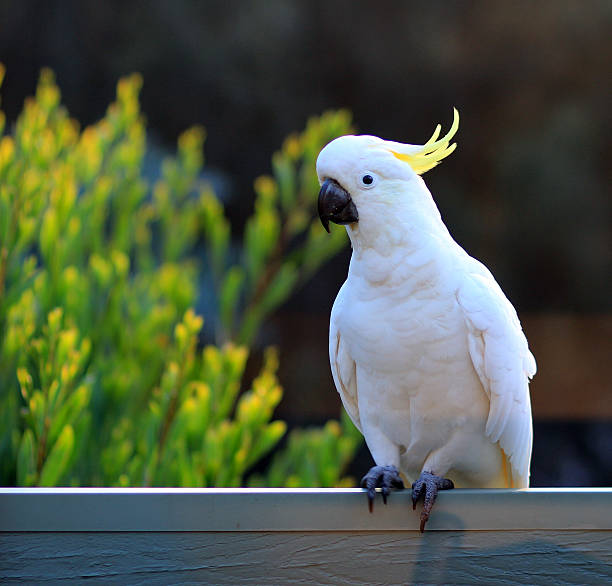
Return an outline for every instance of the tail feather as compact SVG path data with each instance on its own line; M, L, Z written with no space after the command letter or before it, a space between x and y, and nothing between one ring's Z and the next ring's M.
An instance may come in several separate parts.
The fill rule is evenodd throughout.
M529 473L521 473L520 471L513 467L508 457L502 448L500 446L500 450L502 454L502 476L504 479L504 488L529 488Z

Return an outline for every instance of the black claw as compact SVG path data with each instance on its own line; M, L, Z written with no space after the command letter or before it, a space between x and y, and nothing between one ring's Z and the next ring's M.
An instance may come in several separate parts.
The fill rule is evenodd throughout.
M412 486L412 494L413 510L416 509L416 505L419 499L423 496L424 500L423 510L420 516L420 532L423 533L425 526L428 520L439 490L447 490L455 488L452 480L437 476L430 472L423 471L418 479Z
M387 505L387 499L390 494L392 488L403 489L404 485L398 470L395 466L373 466L361 480L361 486L367 490L369 512L373 513L373 505L376 492L376 488L381 488L382 495L384 504Z
M428 515L426 518L424 514L425 513L421 513L420 522L420 533L424 533L424 531L425 525L428 519Z

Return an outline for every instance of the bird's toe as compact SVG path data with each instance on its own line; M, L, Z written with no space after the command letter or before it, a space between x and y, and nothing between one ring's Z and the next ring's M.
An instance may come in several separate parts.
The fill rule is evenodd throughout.
M372 512L377 487L381 489L384 504L387 504L387 500L392 488L403 489L404 485L398 470L395 466L373 466L362 479L361 486L367 490L369 511Z
M430 472L423 471L417 480L412 486L412 493L413 511L416 507L416 504L421 497L423 497L423 509L420 516L420 530L422 533L428 520L439 490L447 490L455 488L452 480L438 476Z

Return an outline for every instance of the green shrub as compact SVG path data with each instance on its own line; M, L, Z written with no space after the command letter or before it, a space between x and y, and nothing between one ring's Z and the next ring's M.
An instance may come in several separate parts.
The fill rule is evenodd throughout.
M26 99L23 111L9 134L4 135L5 117L0 111L0 479L2 485L125 485L236 486L245 484L249 470L277 445L287 428L272 416L283 394L276 376L278 357L275 349L267 349L259 374L249 384L243 375L250 348L263 321L346 242L341 228L328 237L313 218L313 197L319 190L313 164L322 145L350 128L347 112L330 112L311 120L303 133L290 136L272 159L273 174L255 180L255 210L247 223L241 246L231 244L231 230L220 201L202 177L204 129L192 128L179 137L177 155L163 162L159 178L152 186L142 172L147 139L138 99L141 81L137 74L119 81L116 99L100 122L81 130L60 104L60 93L49 70L41 74L35 97ZM340 484L340 474L360 441L351 430L342 435L336 422L320 430L292 433L285 452L277 455L267 479L280 485ZM203 319L195 313L198 274L209 274L217 310L211 317L217 338L203 348ZM305 447L324 445L314 462ZM195 252L204 245L205 259Z
M265 474L251 476L249 480L251 486L257 487L268 486L307 487L350 487L356 485L353 478L339 478L339 472L345 469L353 459L356 451L362 442L362 436L352 423L344 410L341 423L331 419L322 428L296 429L290 433L286 449L275 454Z

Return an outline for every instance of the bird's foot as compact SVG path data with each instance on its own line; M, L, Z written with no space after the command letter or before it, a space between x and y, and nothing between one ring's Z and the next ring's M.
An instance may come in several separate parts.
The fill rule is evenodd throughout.
M373 466L361 480L361 486L367 490L368 502L370 514L373 510L373 505L376 492L376 488L380 488L382 495L384 504L386 504L391 488L403 489L404 485L397 468L391 464L387 466Z
M446 490L454 488L454 483L449 479L437 476L430 472L423 471L420 475L417 481L412 484L412 494L413 510L416 509L416 504L422 496L424 500L423 510L420 516L420 532L423 533L426 524L428 520L439 490Z

